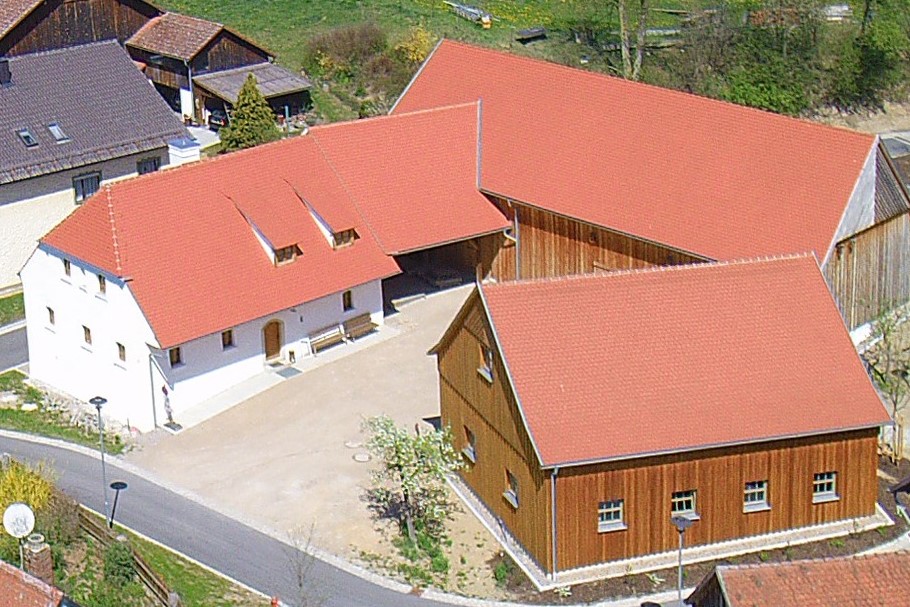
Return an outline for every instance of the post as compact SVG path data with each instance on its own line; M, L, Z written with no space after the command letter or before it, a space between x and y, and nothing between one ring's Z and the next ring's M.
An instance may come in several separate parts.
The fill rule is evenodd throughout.
M684 529L678 530L679 540L678 565L678 601L679 607L683 607L682 591L683 581L683 567L682 560L684 537Z
M101 457L102 479L104 504L106 520L110 522L110 513L108 495L108 487L106 479L105 449L104 445L103 424L101 413L101 408L107 401L104 397L97 396L90 399L90 403L95 406L97 413L97 419L99 431L99 437Z

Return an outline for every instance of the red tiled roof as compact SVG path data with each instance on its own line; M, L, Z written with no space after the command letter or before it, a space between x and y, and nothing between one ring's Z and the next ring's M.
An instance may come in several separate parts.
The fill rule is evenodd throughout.
M867 156L872 152L875 137L785 117L714 100L445 40L433 53L392 111L398 113L481 99L483 120L482 189L539 207L714 259L733 259L812 250L822 259L832 244L841 218Z
M477 188L478 108L476 102L464 105L404 115L385 117L357 123L357 137L351 137L351 125L332 125L312 130L311 134L348 190L367 223L372 227L384 250L390 254L404 253L503 229L511 225Z
M0 560L0 604L4 607L58 607L63 598L63 592L53 587L6 562Z
M0 38L2 38L7 34L38 6L44 1L42 0L3 0L0 3Z
M716 571L726 592L729 607L832 607L880 607L886 605L905 605L910 603L907 594L910 587L910 553L902 552L820 560L811 560L783 563L737 566L719 566Z
M314 128L304 136L109 185L42 239L44 244L129 280L130 287L162 347L168 347L397 272L397 264L386 254L452 239L462 239L506 227L505 220L476 189L475 139L476 105L471 105ZM354 246L333 251L307 209L308 204L336 231L354 227L361 237ZM251 222L275 249L298 243L304 254L292 263L274 268L246 222Z
M875 426L890 420L858 357L813 255L769 260L683 266L654 270L484 285L481 290L505 362L509 370L532 441L544 466L621 458Z
M150 20L131 37L126 41L127 45L142 49L154 53L183 60L190 60L198 54L204 46L224 29L221 24L176 13L169 12Z

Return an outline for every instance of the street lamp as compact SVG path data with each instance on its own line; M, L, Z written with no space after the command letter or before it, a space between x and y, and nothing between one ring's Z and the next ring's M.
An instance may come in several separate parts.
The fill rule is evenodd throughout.
M684 516L672 516L671 521L678 531L679 537L678 579L678 603L679 607L683 607L682 591L683 581L683 568L682 557L684 542L684 536L686 529L690 527L693 521L689 518Z
M104 503L106 520L110 520L110 514L108 496L108 487L106 479L105 452L103 430L103 423L101 415L101 409L103 405L107 403L107 399L100 396L95 396L89 400L89 403L96 407L97 413L97 419L99 434L101 458L102 476Z
M111 489L115 490L115 496L108 525L112 530L118 501L120 491L127 489L128 485L126 482L120 481L115 481L110 484Z

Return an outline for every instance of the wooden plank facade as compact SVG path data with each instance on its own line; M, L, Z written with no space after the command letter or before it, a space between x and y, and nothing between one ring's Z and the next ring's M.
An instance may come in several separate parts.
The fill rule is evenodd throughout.
M0 41L0 55L12 56L116 38L122 44L151 19L160 14L159 10L141 0L45 0Z
M679 539L670 521L672 492L696 490L696 509L701 517L686 534L687 545L698 545L873 514L876 500L877 431L871 429L822 436L569 467L556 470L556 571L673 550ZM553 572L552 491L553 470L540 464L500 357L478 292L472 294L435 351L438 357L442 423L451 426L458 449L473 451L473 459L460 474L473 492L545 571ZM598 532L598 503L608 500L623 500L625 530ZM743 505L745 482L768 481L769 510L745 513ZM839 500L813 504L813 474L836 471ZM507 487L506 470L517 479L520 504L515 509L503 495ZM493 350L492 382L480 372L484 347Z

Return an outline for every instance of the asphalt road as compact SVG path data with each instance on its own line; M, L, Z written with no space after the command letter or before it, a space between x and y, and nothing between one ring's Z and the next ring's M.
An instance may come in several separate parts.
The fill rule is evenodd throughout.
M28 352L26 334L26 329L23 327L0 336L0 371L6 370L20 365L28 361Z
M294 550L285 544L247 526L146 480L117 468L108 457L107 482L121 480L128 483L128 488L120 494L116 520L235 579L269 596L280 596L285 603L297 606L297 569L294 565ZM439 606L443 604L400 593L372 583L317 559L312 559L306 578L308 604L344 607L376 607ZM74 498L99 512L104 512L100 461L92 457L60 448L0 437L0 452L9 453L16 458L31 461L48 461L59 474L58 486Z

